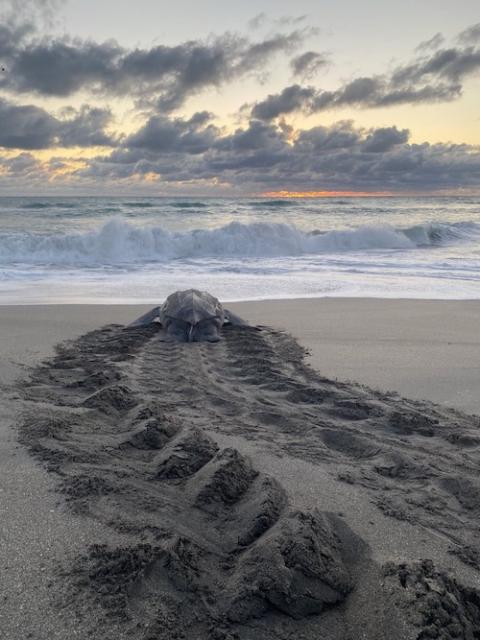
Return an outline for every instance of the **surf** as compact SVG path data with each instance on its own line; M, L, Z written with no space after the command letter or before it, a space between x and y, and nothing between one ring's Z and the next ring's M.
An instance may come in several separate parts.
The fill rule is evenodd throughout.
M139 226L120 218L114 218L92 230L72 233L54 233L12 232L0 234L0 263L4 265L15 263L33 264L93 266L135 263L166 262L177 260L211 258L274 258L348 252L412 250L480 241L480 224L472 222L438 223L421 224L401 229L388 225L365 225L354 228L326 230L303 230L293 224L277 222L232 222L216 228L173 231L158 225Z

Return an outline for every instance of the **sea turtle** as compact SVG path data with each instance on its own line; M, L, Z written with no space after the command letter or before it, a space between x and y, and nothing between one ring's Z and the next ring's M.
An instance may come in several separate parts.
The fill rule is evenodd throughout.
M219 332L224 324L242 325L246 324L243 320L223 307L218 299L207 292L192 289L182 291L178 291L169 295L163 304L154 308L128 326L133 327L143 327L155 322L160 323L168 335L182 342L198 342L202 341L217 342L220 338Z

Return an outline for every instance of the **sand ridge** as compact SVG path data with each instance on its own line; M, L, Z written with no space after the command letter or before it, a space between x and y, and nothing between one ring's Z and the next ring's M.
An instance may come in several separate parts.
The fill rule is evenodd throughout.
M476 638L480 630L479 594L428 562L378 565L372 558L367 545L347 524L332 513L298 510L277 479L266 474L236 449L218 446L214 434L231 434L268 445L276 455L304 459L325 467L338 483L360 486L387 516L428 528L447 539L457 557L478 569L478 514L480 507L478 476L479 419L433 405L326 379L305 365L303 349L287 334L267 328L229 327L218 344L183 344L166 342L158 328L128 329L113 324L59 347L56 357L33 370L24 392L25 416L21 430L21 441L60 478L59 487L72 509L131 537L131 545L119 547L93 545L72 567L62 569L73 607L81 615L90 614L106 639L113 618L134 638L319 638L358 638L363 620L371 638ZM368 606L355 594L368 586Z

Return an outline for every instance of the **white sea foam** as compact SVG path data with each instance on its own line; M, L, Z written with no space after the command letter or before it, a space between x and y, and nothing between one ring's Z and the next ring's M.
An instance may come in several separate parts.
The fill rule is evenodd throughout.
M150 262L166 262L182 259L221 258L265 258L383 250L412 250L427 247L452 245L480 239L480 225L475 223L454 223L424 224L398 230L388 225L371 225L350 229L321 232L314 231L306 232L291 224L262 222L244 223L234 222L218 228L190 230L183 232L174 232L160 226L137 226L120 219L113 219L95 230L70 234L0 233L0 264L6 265L10 263L92 266Z
M480 298L480 199L471 197L337 199L294 201L241 198L232 199L164 198L0 198L0 304L19 303L140 302L157 304L175 289L195 287L209 290L223 300L332 296L422 297L458 299Z

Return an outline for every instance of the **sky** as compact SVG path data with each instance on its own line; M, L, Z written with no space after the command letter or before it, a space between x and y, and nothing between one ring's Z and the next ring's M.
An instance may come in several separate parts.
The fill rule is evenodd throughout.
M480 194L480 14L477 0L378 1L245 0L241 3L141 0L0 0L0 195L57 194L240 195L324 193L411 194Z

